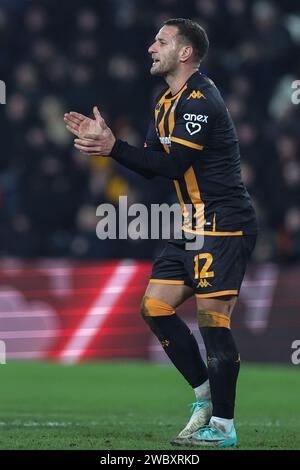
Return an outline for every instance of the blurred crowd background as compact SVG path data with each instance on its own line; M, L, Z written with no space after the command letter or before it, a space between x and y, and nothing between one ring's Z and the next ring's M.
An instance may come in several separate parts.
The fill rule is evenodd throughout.
M212 78L223 94L236 126L240 141L243 177L255 204L260 226L260 235L255 254L256 261L294 262L300 259L300 107L291 102L293 80L300 79L300 21L298 1L192 0L74 0L66 2L59 0L0 0L0 35L2 47L0 57L0 79L5 81L7 89L6 105L0 105L1 146L0 155L0 256L37 257L65 257L84 259L95 259L125 257L151 258L160 250L160 241L100 241L96 236L96 207L103 202L117 203L119 195L128 195L129 202L157 203L177 201L171 181L160 180L148 181L108 159L100 158L88 159L73 149L73 138L66 130L63 121L64 112L74 110L90 115L93 105L97 104L117 136L137 146L142 146L149 121L154 98L163 83L161 79L151 77L149 71L151 62L147 50L163 21L173 17L190 17L206 28L210 41L210 50L201 70Z

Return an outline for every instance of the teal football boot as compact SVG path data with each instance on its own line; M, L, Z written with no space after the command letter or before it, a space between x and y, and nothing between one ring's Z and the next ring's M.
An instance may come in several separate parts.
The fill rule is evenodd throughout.
M201 401L198 401L192 404L192 415L190 419L184 429L180 432L176 438L171 441L171 444L176 445L184 445L187 440L200 428L208 423L212 415L212 405L211 400L205 400Z
M212 425L204 426L194 433L185 443L185 445L194 446L205 446L228 447L235 446L237 443L237 438L236 431L234 425L232 425L230 432L226 433L216 427Z

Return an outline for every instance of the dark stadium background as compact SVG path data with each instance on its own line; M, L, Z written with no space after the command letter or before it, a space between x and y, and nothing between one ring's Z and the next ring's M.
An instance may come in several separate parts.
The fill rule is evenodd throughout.
M42 393L40 377L65 377L64 369L57 362L75 363L95 360L99 369L88 369L86 378L93 387L93 372L101 370L115 388L114 367L128 367L127 395L133 377L156 377L159 390L161 368L148 375L147 367L167 362L159 344L143 324L138 312L153 260L164 244L155 240L99 240L96 236L96 207L103 203L117 204L119 196L127 195L129 203L176 203L175 190L163 179L147 181L109 159L87 158L74 150L71 136L64 128L63 113L74 110L90 115L93 105L97 105L118 137L142 147L155 96L164 82L149 75L150 61L147 50L163 20L174 17L192 17L207 29L211 49L202 67L221 90L236 125L240 141L243 178L255 204L260 226L260 235L233 320L233 326L245 365L245 382L252 384L274 372L261 395L252 401L255 422L264 414L266 428L276 419L281 383L290 383L294 394L299 386L299 364L300 250L300 106L292 102L292 82L300 79L300 20L297 1L197 0L39 0L0 0L0 79L6 83L6 104L0 104L0 370L4 378L0 425L9 429L11 441L0 442L0 448L43 448L38 436L24 442L22 431L25 422L36 422L49 412L42 399L40 410L29 401L19 414L18 373L30 396L29 376L38 404ZM197 332L194 303L190 300L179 310L192 329ZM70 442L45 439L44 448L66 448ZM274 394L274 410L269 413L264 406L268 389ZM98 448L117 448L116 444L92 442ZM76 368L65 390L77 382ZM292 432L298 422L286 423L287 433ZM78 436L79 447L87 448L85 438ZM135 373L132 360L143 361ZM181 379L170 369L174 385ZM247 445L260 447L250 435ZM180 385L187 397L188 390L181 380ZM17 427L21 439L14 441ZM287 420L294 412L287 408ZM114 393L106 388L107 396ZM85 373L81 367L78 377Z

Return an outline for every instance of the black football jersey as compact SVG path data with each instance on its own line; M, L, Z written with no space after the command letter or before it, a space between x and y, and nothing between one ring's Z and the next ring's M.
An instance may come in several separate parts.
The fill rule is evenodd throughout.
M208 77L196 71L173 97L169 88L164 89L158 98L146 139L144 149L136 149L124 142L117 141L110 155L124 165L147 177L159 175L173 180L175 188L184 217L184 230L209 235L239 235L257 233L257 225L255 213L248 193L241 179L240 154L237 135L228 110L215 84Z

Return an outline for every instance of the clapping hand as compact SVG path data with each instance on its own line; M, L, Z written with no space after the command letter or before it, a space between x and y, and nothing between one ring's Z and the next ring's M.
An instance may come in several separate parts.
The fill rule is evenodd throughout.
M66 113L64 116L64 120L67 129L77 137L74 141L74 146L81 152L86 155L103 155L105 156L110 154L116 140L111 130L107 125L96 106L94 106L93 111L95 119L92 119L79 113L75 112Z

